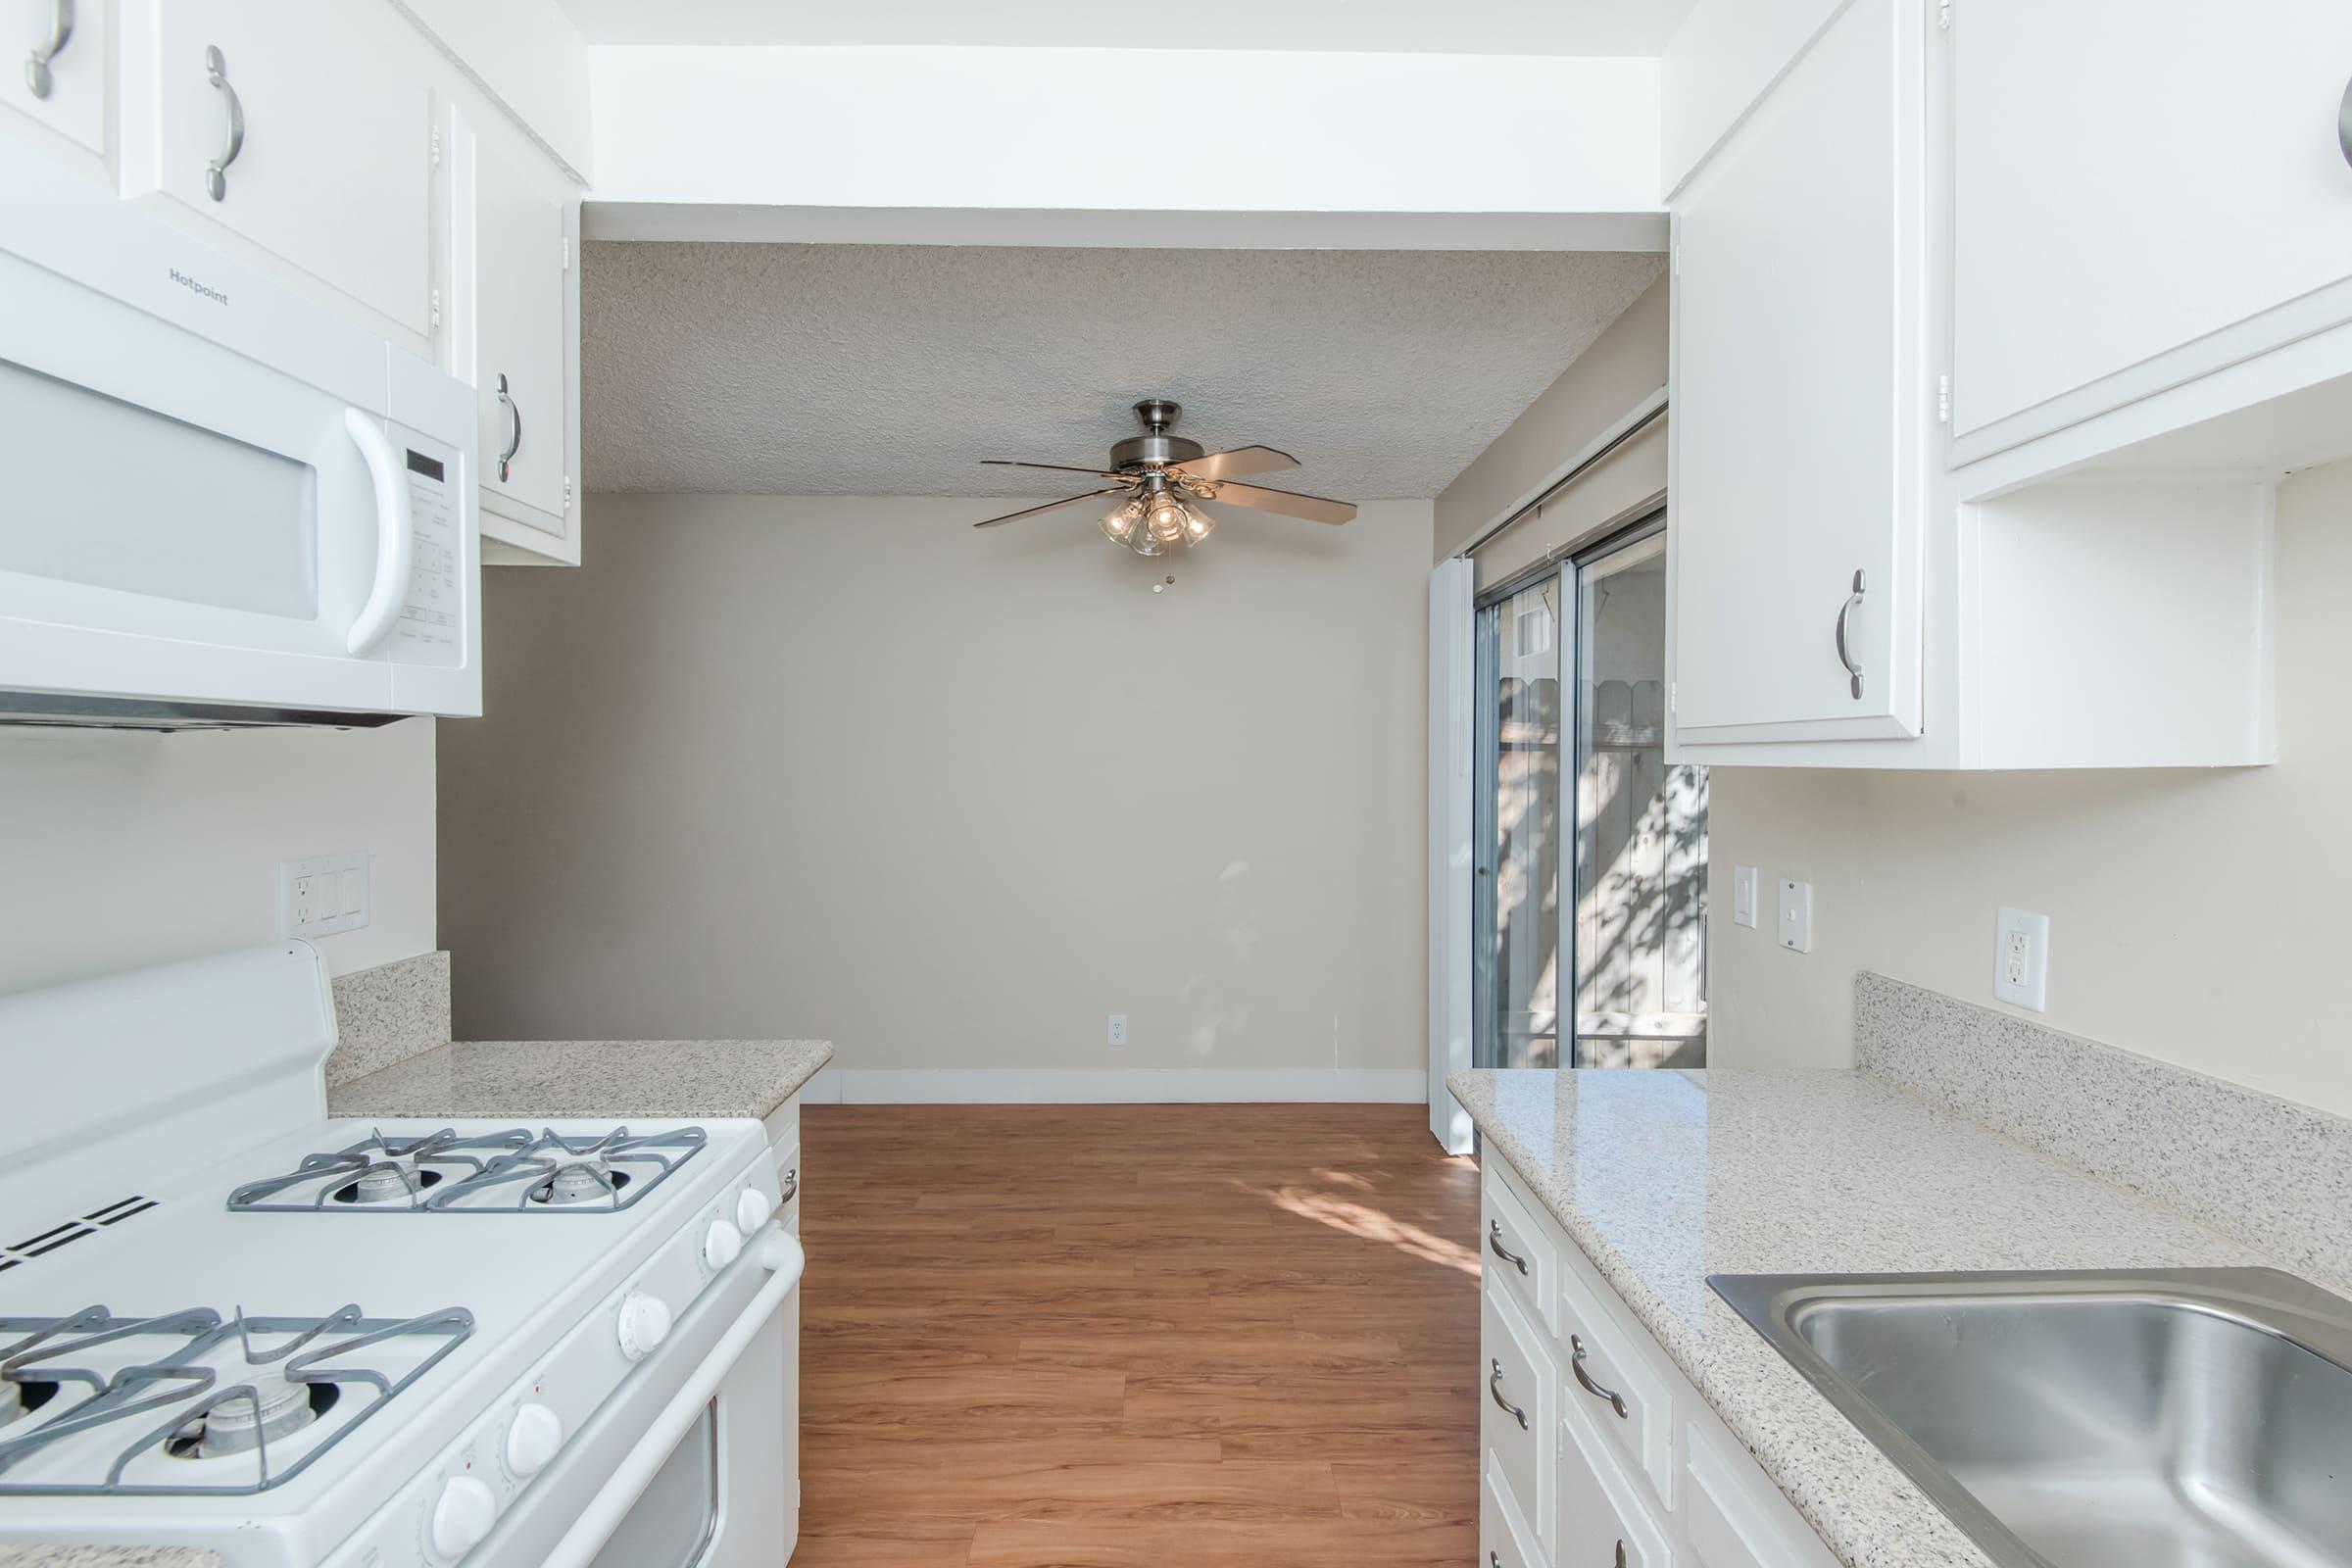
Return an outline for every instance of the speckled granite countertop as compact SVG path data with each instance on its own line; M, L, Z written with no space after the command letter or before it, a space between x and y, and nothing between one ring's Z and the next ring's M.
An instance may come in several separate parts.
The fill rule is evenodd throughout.
M833 1054L828 1041L762 1041L466 1042L442 1046L328 1089L328 1112L333 1116L561 1117L764 1117L806 1085Z
M1704 1283L1710 1273L2204 1266L2264 1262L2216 1233L1867 1075L1838 1070L1456 1071L1447 1083L1488 1142L1540 1200L1843 1562L1857 1568L1989 1568L1989 1559Z
M212 1550L178 1546L146 1546L142 1547L0 1545L0 1568L218 1568L220 1560Z

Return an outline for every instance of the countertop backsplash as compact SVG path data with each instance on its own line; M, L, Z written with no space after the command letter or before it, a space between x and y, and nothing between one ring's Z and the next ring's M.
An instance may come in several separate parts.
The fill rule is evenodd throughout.
M1855 980L1856 1059L1859 1069L2246 1243L2287 1266L2341 1289L2352 1285L2352 1120L1876 974L1862 971Z
M449 952L435 951L334 978L332 985L339 1040L324 1066L324 1085L330 1089L447 1044L451 1037L451 976Z

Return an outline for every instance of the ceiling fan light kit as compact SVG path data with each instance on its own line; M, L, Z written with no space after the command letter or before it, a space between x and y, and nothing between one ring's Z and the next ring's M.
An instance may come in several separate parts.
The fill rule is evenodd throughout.
M1114 481L1112 485L979 522L974 527L988 527L1115 494L1122 496L1101 519L1105 537L1142 557L1156 557L1204 542L1217 524L1200 503L1217 501L1337 525L1352 519L1356 510L1351 504L1234 482L1234 475L1260 473L1298 466L1289 455L1258 445L1206 455L1199 443L1171 433L1182 408L1172 400L1147 399L1133 406L1142 433L1113 444L1109 468L985 459L991 465L1084 473Z

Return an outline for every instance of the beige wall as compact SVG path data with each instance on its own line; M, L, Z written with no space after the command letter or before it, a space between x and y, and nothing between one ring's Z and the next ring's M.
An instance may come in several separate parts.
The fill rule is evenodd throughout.
M1234 515L1203 549L1164 566L1113 549L1083 513L976 533L970 522L1013 502L602 496L584 569L497 573L487 585L487 718L442 726L442 911L462 1038L829 1036L841 1068L1423 1068L1427 503L1375 503L1348 529ZM1104 1046L1109 1013L1130 1015L1131 1045Z
M1458 554L1472 536L1531 498L1532 492L1624 416L1638 402L1667 386L1670 280L1661 275L1544 392L1440 494L1434 505L1434 561ZM1662 430L1654 447L1623 453L1655 478L1642 489L1644 495L1663 489L1664 456ZM1544 526L1533 519L1514 526L1515 545ZM1527 548L1528 560L1539 554L1547 539ZM1625 483L1622 468L1612 494Z
M343 973L427 951L434 946L434 729L429 721L411 720L368 731L266 731L158 735L92 731L0 730L0 993L277 940L277 861L346 851L371 852L371 924L318 943L333 972Z
M1850 1059L1852 975L1865 967L1989 1006L1995 909L2003 905L2045 912L2052 921L2048 1024L2345 1114L2352 1114L2352 1060L2330 988L2352 952L2352 463L2290 477L2281 491L2278 535L2278 685L2281 760L2268 768L2222 771L1920 774L1717 768L1711 770L1711 985L1716 1061L1841 1064ZM1780 951L1768 931L1731 925L1730 871L1741 863L1814 883L1815 947L1808 956Z

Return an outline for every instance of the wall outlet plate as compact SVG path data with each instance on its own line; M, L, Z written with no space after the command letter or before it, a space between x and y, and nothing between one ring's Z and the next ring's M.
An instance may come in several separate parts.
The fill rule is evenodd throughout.
M1995 998L2034 1011L2046 1011L2046 990L2049 948L2049 919L2045 914L2004 907L1997 911L1993 989Z
M1128 1043L1128 1016L1124 1014L1110 1014L1107 1019L1106 1044L1111 1047L1125 1047Z
M282 938L311 939L364 928L370 919L369 857L363 851L279 862L279 930Z
M1733 920L1736 926L1754 928L1758 923L1758 902L1759 878L1757 867L1736 865L1733 869Z
M1784 949L1798 953L1809 953L1811 940L1812 891L1809 883L1784 880L1779 883L1778 917L1778 942Z

